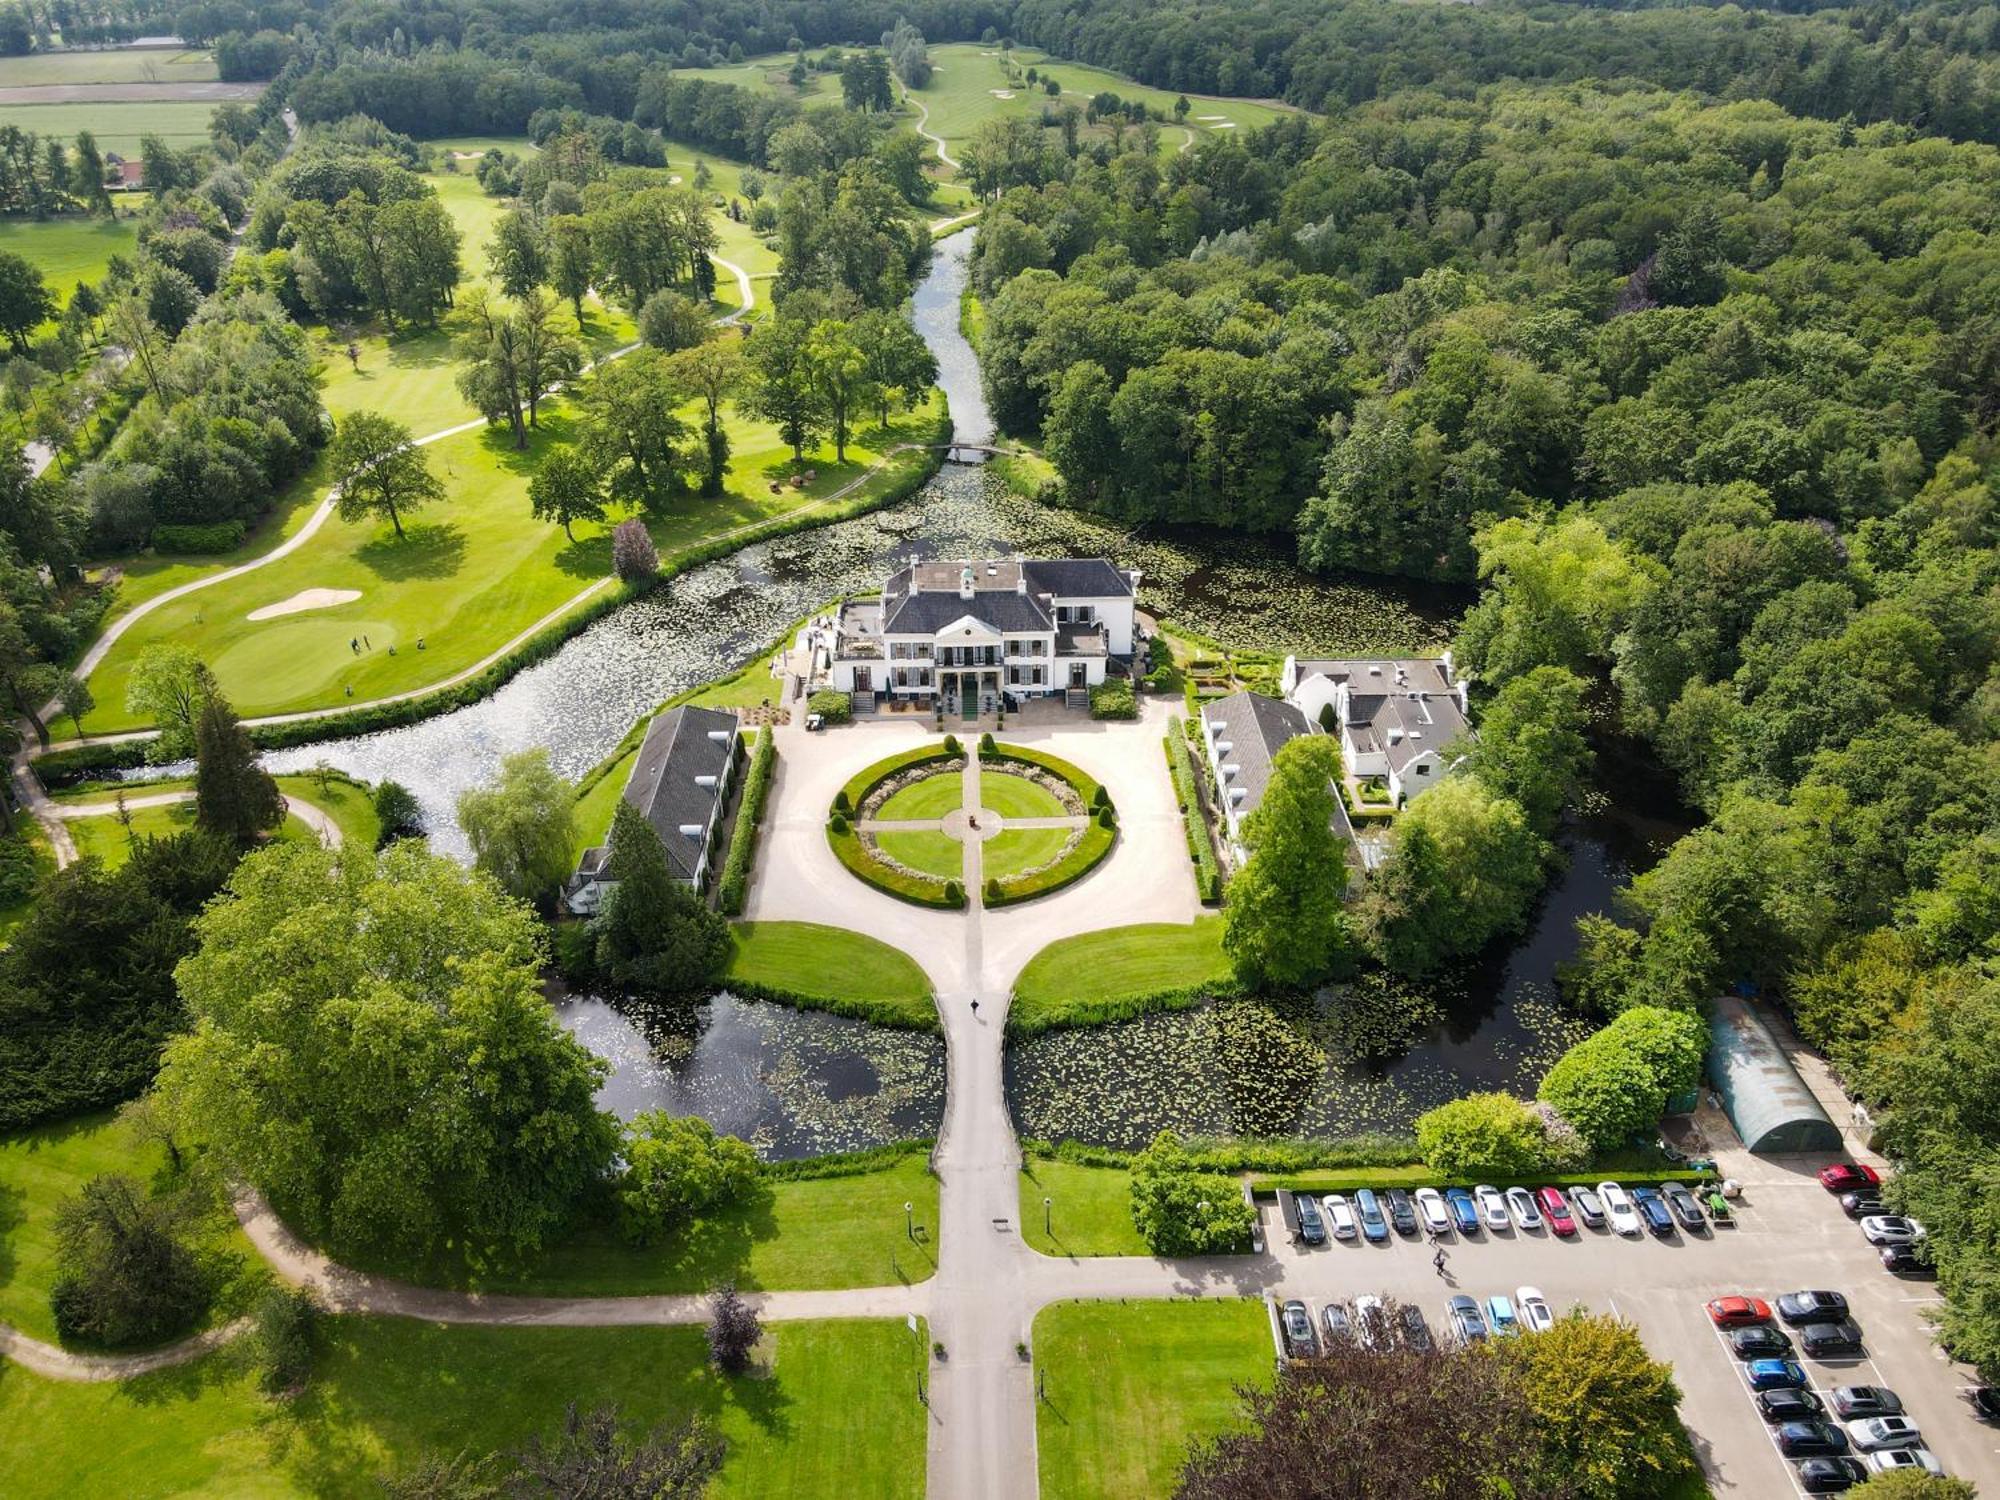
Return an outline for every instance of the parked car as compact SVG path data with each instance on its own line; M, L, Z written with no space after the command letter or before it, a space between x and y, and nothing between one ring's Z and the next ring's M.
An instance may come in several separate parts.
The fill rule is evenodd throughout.
M1558 1237L1574 1237L1577 1232L1576 1220L1571 1214L1568 1202L1559 1188L1545 1187L1537 1191L1535 1197L1551 1232Z
M1546 1227L1534 1197L1527 1189L1516 1186L1506 1190L1505 1196L1509 1211L1516 1225L1523 1231L1540 1231Z
M1662 1185L1660 1190L1673 1213L1683 1227L1692 1232L1707 1232L1707 1221L1696 1198L1682 1183L1669 1182Z
M1481 1218L1486 1228L1496 1231L1510 1228L1510 1220L1504 1195L1496 1188L1486 1185L1479 1185L1472 1190L1479 1209Z
M1546 1331L1554 1326L1555 1317L1549 1304L1539 1289L1529 1286L1517 1287L1516 1302L1521 1322L1526 1330L1532 1332Z
M1658 1190L1650 1187L1638 1187L1632 1191L1632 1200L1639 1213L1643 1216L1646 1227L1655 1237L1664 1238L1672 1236L1675 1232L1674 1219Z
M1599 1185L1598 1192L1611 1228L1621 1236L1637 1237L1643 1233L1643 1220L1630 1195L1616 1182L1607 1181Z
M1282 1325L1288 1353L1293 1357L1315 1357L1320 1353L1309 1312L1304 1302L1294 1299L1284 1303L1280 1311Z
M1324 1245L1327 1240L1325 1224L1317 1204L1309 1194L1299 1194L1294 1197L1295 1210L1302 1242L1310 1246Z
M1824 1408L1820 1398L1809 1390L1777 1389L1757 1393L1755 1400L1759 1413L1768 1425L1786 1421L1815 1420L1822 1415Z
M1457 1231L1462 1236L1477 1236L1481 1226L1477 1206L1471 1193L1463 1188L1447 1189L1444 1196Z
M1828 1397L1836 1414L1843 1420L1902 1414L1904 1409L1898 1395L1890 1388L1868 1385L1837 1386L1829 1391Z
M1907 1416L1892 1415L1868 1418L1847 1422L1847 1431L1855 1447L1863 1451L1922 1446L1922 1435L1918 1424Z
M1946 1472L1942 1464L1928 1448L1919 1446L1883 1450L1871 1453L1868 1459L1869 1467L1879 1474L1911 1470L1942 1477Z
M1879 1247L1878 1254L1884 1269L1894 1274L1927 1277L1936 1276L1935 1267L1929 1263L1915 1245L1887 1245Z
M1776 1302L1777 1313L1787 1324L1797 1324L1838 1320L1847 1316L1849 1310L1847 1300L1843 1295L1830 1291L1801 1290L1781 1295Z
M1841 1357L1860 1353L1863 1348L1863 1335L1861 1327L1853 1319L1842 1319L1835 1321L1802 1325L1797 1329L1800 1346L1808 1356L1815 1358Z
M1451 1334L1460 1344L1468 1345L1484 1341L1488 1333L1477 1301L1468 1295L1455 1295L1449 1299L1446 1307L1448 1328Z
M1607 1219L1603 1202L1597 1191L1580 1185L1571 1188L1568 1195L1577 1219L1588 1228L1601 1229L1606 1226Z
M1970 1400L1977 1417L1989 1422L2000 1423L2000 1388L1990 1387L1978 1387L1972 1391Z
M1521 1332L1519 1320L1512 1302L1503 1294L1493 1294L1486 1299L1485 1310L1488 1322L1495 1337L1511 1337Z
M1450 1233L1452 1226L1452 1215L1444 1195L1434 1188L1425 1187L1417 1190L1414 1196L1417 1211L1425 1231L1432 1235L1441 1236Z
M1869 1166L1850 1162L1831 1165L1820 1170L1817 1175L1819 1181L1828 1191L1836 1194L1874 1189L1880 1186L1881 1176L1877 1170Z
M1775 1430L1774 1436L1781 1452L1789 1456L1799 1456L1847 1453L1850 1440L1840 1429L1825 1421L1811 1420L1780 1424Z
M1793 1342L1787 1335L1775 1327L1767 1325L1759 1325L1739 1329L1729 1335L1730 1345L1737 1358L1744 1360L1787 1357L1793 1352Z
M1354 1322L1358 1339L1366 1348L1377 1349L1386 1347L1393 1334L1387 1323L1385 1310L1381 1297L1364 1294L1356 1297L1354 1304Z
M1810 1494L1843 1492L1868 1478L1867 1466L1849 1456L1812 1458L1796 1466L1800 1488Z
M1330 1232L1335 1239L1350 1240L1356 1238L1357 1230L1355 1216L1349 1200L1342 1194L1326 1194L1321 1201Z
M1391 1188L1384 1195L1386 1208L1391 1225L1397 1233L1406 1237L1415 1237L1419 1231L1417 1216L1412 1204L1411 1195L1402 1188Z
M1377 1196L1372 1189L1362 1188L1355 1196L1355 1210L1363 1236L1371 1243L1385 1243L1389 1237L1388 1224Z
M1806 1388L1808 1381L1802 1366L1792 1360L1771 1358L1751 1361L1745 1368L1751 1389L1759 1392L1783 1388Z
M1338 1344L1351 1340L1353 1336L1352 1324L1346 1306L1339 1302L1328 1302L1322 1305L1323 1342L1329 1352Z
M1771 1319L1772 1313L1770 1305L1761 1299L1739 1295L1715 1298L1705 1305L1712 1324L1721 1328L1735 1328L1768 1323Z
M1398 1310L1399 1336L1402 1346L1418 1353L1432 1353L1435 1349L1435 1343L1420 1309L1411 1304L1403 1304Z
M1926 1232L1920 1221L1900 1215L1872 1215L1859 1220L1861 1230L1870 1243L1878 1245L1909 1245L1926 1238Z
M1866 1216L1883 1214L1886 1210L1880 1197L1872 1191L1861 1190L1842 1193L1838 1200L1843 1211L1848 1217L1856 1219Z

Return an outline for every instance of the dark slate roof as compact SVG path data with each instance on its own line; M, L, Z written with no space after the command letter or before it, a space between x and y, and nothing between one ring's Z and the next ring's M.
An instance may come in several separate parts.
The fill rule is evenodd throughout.
M886 634L917 634L932 635L967 615L1001 632L1044 632L1052 629L1052 619L1044 601L1012 591L977 589L971 599L962 598L955 584L949 593L929 591L893 596L888 601L888 617L883 627Z
M1021 564L1027 573L1030 592L1047 593L1058 598L1103 598L1130 597L1135 593L1131 576L1120 571L1104 558L1033 560Z
M681 879L693 881L702 844L680 831L683 825L707 826L714 812L735 744L738 726L734 713L682 705L659 713L651 722L623 796L645 816L661 838L671 870ZM697 777L716 777L716 787L702 786ZM711 733L724 733L729 737L721 742L710 738Z
M1221 788L1226 802L1229 789L1241 787L1246 794L1240 802L1230 804L1240 816L1247 816L1261 801L1269 781L1272 761L1280 748L1291 739L1311 732L1305 714L1287 702L1245 690L1213 701L1201 707L1203 721L1220 729L1217 738L1228 741L1232 747L1221 762L1239 767L1237 775Z

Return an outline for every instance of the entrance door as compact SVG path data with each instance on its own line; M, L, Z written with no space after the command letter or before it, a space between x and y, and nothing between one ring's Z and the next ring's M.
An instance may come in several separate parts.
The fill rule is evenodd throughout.
M872 669L865 667L855 667L853 671L853 690L858 693L868 693L873 691L872 684Z
M1071 688L1081 688L1087 686L1086 666L1081 663L1072 663L1070 667L1070 679L1069 684Z
M979 705L979 691L977 674L967 673L961 677L961 712L966 719L977 718Z

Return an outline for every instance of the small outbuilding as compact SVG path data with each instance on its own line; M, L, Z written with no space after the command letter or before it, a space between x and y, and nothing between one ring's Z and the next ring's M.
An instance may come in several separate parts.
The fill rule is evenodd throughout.
M1717 998L1710 1024L1709 1072L1735 1130L1747 1149L1755 1154L1776 1155L1839 1150L1843 1139L1766 1025L1749 1004L1734 995Z

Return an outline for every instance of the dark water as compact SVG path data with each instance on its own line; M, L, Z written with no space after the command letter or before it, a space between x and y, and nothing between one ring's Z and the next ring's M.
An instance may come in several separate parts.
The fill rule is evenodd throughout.
M945 1060L943 1038L733 997L725 991L697 1004L669 1007L617 1005L590 995L556 998L557 1017L592 1051L612 1062L615 1070L600 1093L600 1102L626 1120L648 1108L703 1116L719 1131L746 1139L766 1158L783 1160L937 1135L944 1106Z

